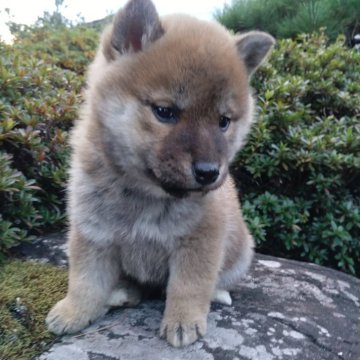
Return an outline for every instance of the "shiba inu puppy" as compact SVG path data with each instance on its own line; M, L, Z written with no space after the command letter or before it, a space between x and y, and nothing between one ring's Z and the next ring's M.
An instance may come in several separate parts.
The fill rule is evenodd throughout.
M115 17L113 24L104 31L98 53L88 72L88 86L85 103L72 135L73 152L70 175L68 212L70 221L69 244L69 286L67 296L55 305L47 317L48 329L57 334L76 332L107 312L111 306L134 305L140 301L142 286L153 285L166 287L166 307L159 334L175 347L191 344L206 332L206 321L211 300L231 304L229 291L249 267L253 254L253 240L242 218L234 185L228 173L229 164L243 144L253 121L253 103L248 79L264 59L274 43L272 36L262 32L251 32L234 36L219 24L202 21L185 15L168 16L160 19L151 0L131 0Z

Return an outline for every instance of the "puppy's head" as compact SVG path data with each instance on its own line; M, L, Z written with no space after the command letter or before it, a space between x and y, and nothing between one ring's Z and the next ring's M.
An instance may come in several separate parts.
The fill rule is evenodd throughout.
M252 32L237 36L232 35L218 24L201 21L187 16L170 16L160 19L151 0L131 0L116 16L112 25L103 35L101 49L89 72L90 100L92 109L101 125L102 142L106 155L132 185L160 195L167 194L181 196L194 191L206 192L220 186L228 173L228 165L242 145L251 125L253 104L249 88L249 78L263 60L274 43L270 35L260 32Z

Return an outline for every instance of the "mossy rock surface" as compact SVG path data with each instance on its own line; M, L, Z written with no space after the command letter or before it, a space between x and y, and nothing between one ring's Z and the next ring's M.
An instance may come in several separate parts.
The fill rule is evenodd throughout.
M45 324L45 317L51 306L65 294L67 283L67 273L65 269L46 264L41 264L33 262L17 260L11 260L0 265L0 360L13 360L30 359L42 352L51 344L56 340L56 337L47 331Z

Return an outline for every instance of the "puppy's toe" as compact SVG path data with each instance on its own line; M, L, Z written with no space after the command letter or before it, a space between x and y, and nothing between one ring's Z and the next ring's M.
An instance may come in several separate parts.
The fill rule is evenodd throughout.
M191 344L201 337L206 334L206 319L203 320L187 322L176 322L174 323L163 320L160 331L161 338L166 339L168 343L175 347L182 347Z

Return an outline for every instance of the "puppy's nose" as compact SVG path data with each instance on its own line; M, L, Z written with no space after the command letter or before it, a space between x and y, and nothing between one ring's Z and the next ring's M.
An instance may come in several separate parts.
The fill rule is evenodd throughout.
M219 165L215 163L203 162L197 162L195 163L194 163L192 168L195 179L199 184L204 185L208 185L214 183L217 179L219 175Z

